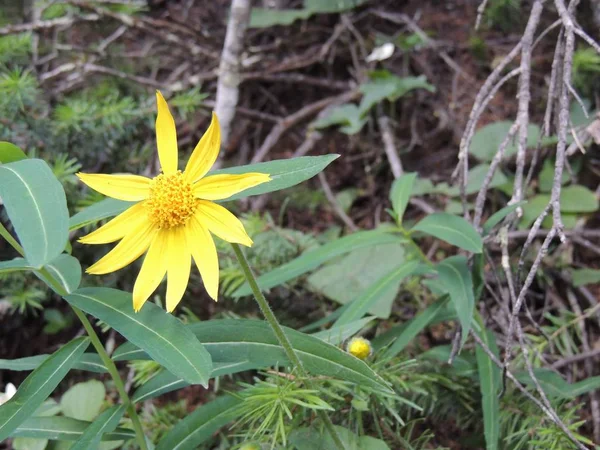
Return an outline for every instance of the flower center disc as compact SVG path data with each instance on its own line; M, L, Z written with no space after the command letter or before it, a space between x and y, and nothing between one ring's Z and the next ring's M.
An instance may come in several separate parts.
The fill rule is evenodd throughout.
M145 203L148 213L149 219L153 222L160 228L171 228L185 224L194 213L197 205L197 201L193 194L192 185L185 180L181 171L169 175L161 174L154 178L151 185L149 198Z

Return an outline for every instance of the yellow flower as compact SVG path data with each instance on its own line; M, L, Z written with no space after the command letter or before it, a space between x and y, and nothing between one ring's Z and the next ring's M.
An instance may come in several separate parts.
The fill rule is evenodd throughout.
M133 289L133 308L137 313L167 274L166 309L172 312L182 298L188 284L192 257L198 267L206 290L212 299L217 300L219 277L218 257L211 233L228 242L251 246L252 242L240 221L226 209L212 201L227 198L237 193L271 180L269 175L260 173L205 176L216 160L220 149L220 130L217 117L213 112L211 124L195 148L183 172L178 169L178 155L175 122L161 93L157 91L156 141L162 172L152 179L136 175L77 174L80 179L91 188L109 197L138 202L100 228L78 240L86 244L105 244L121 240L109 253L87 269L87 273L99 275L116 271L131 263L147 251L145 258Z
M369 341L361 337L355 337L350 340L347 346L347 352L360 359L363 360L370 356L372 352L372 347Z

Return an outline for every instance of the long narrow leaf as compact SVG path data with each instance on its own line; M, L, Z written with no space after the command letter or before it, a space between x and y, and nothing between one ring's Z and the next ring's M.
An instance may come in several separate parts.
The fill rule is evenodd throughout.
M356 298L352 301L350 305L335 323L335 326L342 326L361 318L371 307L375 303L380 299L381 295L393 286L397 286L403 279L411 275L419 265L416 261L410 261L403 264L386 275L374 283L370 286Z
M344 237L324 245L316 249L308 251L297 258L259 277L257 281L261 289L265 290L286 282L306 273L311 270L316 268L325 262L356 249L383 244L397 243L401 240L398 236L382 230L372 230L368 231L361 231ZM247 283L233 293L234 298L251 294L251 289Z
M220 202L232 201L250 196L263 194L289 188L310 178L322 171L333 161L340 156L332 154L320 156L310 156L281 160L277 160L261 163L217 170L209 173L209 175L226 174L239 174L251 172L267 173L271 176L271 181L241 192ZM124 211L134 203L109 198L101 201L85 209L71 218L69 224L70 230L74 230L103 219L111 217Z
M36 409L43 403L78 360L89 344L89 338L82 337L73 340L61 348L39 366L35 371L31 373L19 387L14 397L0 407L0 441L5 439L20 425L33 414Z
M201 444L210 438L219 429L234 419L241 400L231 396L223 396L198 408L191 414L177 423L157 445L156 450L192 450L197 448Z
M436 267L440 280L448 293L453 304L454 304L462 329L462 335L461 346L464 345L470 330L473 317L474 307L474 295L472 278L467 263L466 257L462 256L453 256L439 263Z
M268 324L262 321L243 319L238 320L228 319L190 324L189 328L204 345L213 358L214 363L237 363L246 362L254 367L267 367L290 364L283 349L279 344ZM329 376L389 391L387 383L376 374L368 365L338 348L312 336L288 328L284 328L289 339L308 371L315 375ZM130 343L125 343L114 352L113 360L148 359L144 352Z
M12 433L12 437L26 437L30 438L69 441L75 441L81 438L92 423L67 417L55 416L53 417L32 417L27 420ZM103 434L101 441L109 441L128 440L136 437L134 431L124 428L117 428L111 432Z
M105 434L110 433L116 429L125 411L125 405L117 405L108 409L98 416L85 430L75 443L71 446L70 450L95 450Z
M442 297L423 311L410 320L401 333L395 340L391 346L386 351L386 355L393 356L398 354L424 329L432 322L447 303L447 297Z
M148 301L139 313L135 313L132 306L131 294L118 290L106 288L82 288L64 297L68 302L103 321L127 338L132 343L144 349L150 357L173 373L190 383L206 385L212 370L211 357L203 346L195 337L178 319L152 303Z
M477 366L478 370L482 403L484 426L484 431L487 450L497 450L500 434L500 409L498 395L501 388L501 371L478 345L476 351ZM495 355L499 360L499 352L494 334L490 331L485 329L480 318L478 319L482 331L478 334L482 340Z

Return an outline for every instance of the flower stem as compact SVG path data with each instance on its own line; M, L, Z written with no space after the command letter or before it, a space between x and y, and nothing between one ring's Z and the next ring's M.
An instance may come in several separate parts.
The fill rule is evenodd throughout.
M113 361L106 351L94 329L84 313L79 308L70 305L74 312L79 319L90 338L91 342L113 379L115 385L123 403L125 404L129 415L133 424L139 446L143 450L147 450L146 442L141 423L134 406L125 390L123 382ZM64 296L69 294L64 288L46 268L35 270L48 281L59 295ZM24 256L24 252L21 246L12 236L4 226L0 222L0 235L22 256Z
M283 329L277 320L266 299L260 289L246 257L238 244L232 243L233 249L244 274L253 292L256 301L263 315L273 331L277 339L284 350L288 358L299 374L304 380L309 389L315 389L302 362L293 348ZM332 438L335 444L340 450L344 450L344 446L329 417L326 412L322 410L317 410L318 414Z

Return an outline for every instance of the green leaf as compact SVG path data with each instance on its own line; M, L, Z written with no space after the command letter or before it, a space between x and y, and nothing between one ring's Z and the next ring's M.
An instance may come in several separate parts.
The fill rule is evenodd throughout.
M600 376L589 377L582 381L571 384L566 381L558 374L550 369L536 368L534 373L540 385L548 397L555 399L561 399L572 400L579 396L590 392L600 388ZM533 389L536 387L527 370L521 372L515 373L515 377L521 382Z
M162 365L167 369L192 384L207 384L212 368L211 358L207 351L194 336L178 319L152 303L148 301L137 314L133 311L131 294L118 290L106 288L82 288L64 297L68 302L108 324L133 344L143 348L151 358Z
M313 334L311 335L333 345L338 345L347 339L365 328L370 322L374 320L374 317L368 317L356 320L341 326L334 326L328 329Z
M415 232L419 231L433 236L461 248L474 253L481 253L483 245L481 237L468 221L460 217L445 213L435 213L427 216L420 221L416 226L412 228L411 232Z
M379 245L356 249L339 259L331 262L320 268L307 278L309 288L341 304L349 304L359 296L366 295L369 288L389 273L405 264L405 251L403 245L399 243ZM369 306L368 313L381 318L386 318L390 315L393 303L399 290L401 279L387 285L386 289L378 291L378 295Z
M543 165L542 169L538 176L538 183L539 189L541 193L550 193L554 182L554 175L555 169L554 162L550 159L545 159ZM570 176L569 172L565 170L562 175L561 185L565 185L570 180Z
M56 281L57 279L67 293L71 293L79 287L82 275L82 270L79 261L75 258L67 254L62 254L44 266ZM50 281L45 278L46 277L36 271L36 275L52 289L56 292Z
M353 9L367 2L367 0L304 0L304 7L308 10L315 12L322 13L336 13L348 11Z
M0 441L4 440L36 410L52 392L78 360L89 344L89 339L85 337L80 337L63 346L30 374L20 386L12 399L0 407Z
M398 354L421 332L436 318L447 303L447 297L442 297L435 302L408 322L409 323L404 324L401 332L390 347L386 351L386 355L393 356ZM376 348L385 342L380 339L379 342L374 341L373 345Z
M431 92L435 92L435 87L427 82L427 78L423 75L416 77L399 77L390 73L383 72L377 72L378 76L371 81L360 85L359 89L364 94L359 107L360 112L363 116L375 105L385 99L393 102L407 93L415 89L425 89Z
M575 287L579 287L591 284L595 284L600 283L600 270L596 269L585 268L581 269L571 269L570 271L572 279L573 284Z
M59 417L32 417L28 419L14 431L11 436L16 437L23 437L67 441L75 441L80 439L91 424L90 422L70 418L57 416ZM102 441L107 441L128 440L136 437L133 430L122 428L119 428L109 433L102 434Z
M598 211L599 202L595 193L586 187L581 185L573 185L571 186L565 187L561 190L560 203L561 212L566 213L585 213Z
M27 261L33 266L39 268L56 258L63 250L68 239L68 214L65 194L61 184L55 177L46 163L38 159L28 159L10 163L0 166L0 193L6 210L24 250Z
M164 369L137 389L132 398L132 402L141 402L181 388L191 385ZM247 370L256 369L256 367L248 361L242 361L231 363L214 363L214 369L211 374L211 378L236 373Z
M81 420L91 421L98 415L101 409L106 393L103 382L95 380L75 384L65 392L61 398L60 404L62 412L65 416Z
M255 195L259 195L285 189L296 185L316 175L322 171L333 161L340 156L335 154L319 156L310 156L272 161L217 170L209 173L208 175L227 174L241 174L251 172L267 173L271 176L271 181L239 193L218 202L228 202ZM71 217L69 225L71 231L106 218L114 216L124 211L134 203L107 198L97 203Z
M482 127L476 131L471 142L470 153L482 161L491 162L497 152L500 145L506 137L513 123L510 121L499 121ZM540 136L540 127L531 123L528 127L528 132L527 147L534 147L537 143ZM507 158L517 153L516 138L515 139L506 147L504 157Z
M487 450L497 450L500 433L500 408L498 395L501 389L502 382L501 377L501 371L480 346L476 345L476 355L482 403L484 426L484 431ZM493 332L485 329L479 317L480 328L484 331L478 334L482 340L490 349L499 360L499 352Z
M38 367L52 355L38 355L36 356L28 357L10 360L0 359L0 370L25 371L35 370ZM72 369L88 371L98 373L109 373L99 357L96 353L83 353L79 359L73 366Z
M238 411L238 407L242 400L232 396L222 396L197 408L194 412L188 415L177 423L161 440L155 450L193 450L213 436L215 432L234 419Z
M5 141L0 141L0 163L5 164L25 159L27 159L27 156L20 148L13 144Z
M470 330L473 317L474 307L474 298L472 278L467 263L467 258L463 256L453 256L442 261L436 267L440 280L448 293L457 313L462 330L461 348L468 336Z
M486 235L498 224L506 217L511 213L521 206L527 203L527 201L521 201L516 203L506 206L498 211L488 218L483 227L483 234Z
M372 230L368 231L361 231L335 240L316 249L308 251L299 257L263 275L258 278L258 283L261 289L265 290L284 283L306 273L311 270L316 268L327 261L356 249L382 244L388 244L397 243L401 241L399 237L388 232L380 230ZM252 292L247 282L233 293L234 298L252 294Z
M393 182L390 193L390 200L391 200L393 209L397 216L397 221L401 226L403 216L409 201L412 190L417 174L415 173L407 173L402 175Z
M419 264L414 261L407 261L399 267L393 270L373 284L361 294L354 299L349 306L335 323L335 326L343 326L361 318L370 309L372 305L380 299L380 295L388 290L392 285L396 285L404 279L412 274Z
M0 261L0 274L3 274L18 271L31 270L32 268L27 262L24 258L18 257L8 261Z
M250 17L249 28L266 28L278 25L289 25L300 19L306 19L314 14L312 11L305 9L283 9L259 8L252 8Z
M229 319L195 323L187 326L204 345L213 358L214 363L236 363L247 362L249 367L262 368L277 365L289 364L288 358L267 323L258 320L238 319ZM329 376L380 389L388 390L387 385L368 365L338 348L312 336L284 327L287 336L308 371L314 375ZM125 343L114 352L113 357L114 361L147 358L143 352L130 343Z
M125 405L116 405L106 410L95 420L87 427L79 439L71 446L70 450L93 450L97 448L104 434L114 431L125 411Z
M111 198L107 198L88 207L71 217L69 221L69 230L72 231L97 222L103 219L109 218L118 215L137 202L129 202Z
M462 377L472 377L477 376L476 358L472 354L464 352L460 355L455 355L451 366L447 365L452 351L452 345L441 345L432 348L420 354L418 359L431 359L440 363L454 375Z
M332 108L325 117L314 122L313 122L312 126L317 129L322 129L334 125L343 125L340 129L343 133L351 135L359 132L367 121L367 119L362 116L361 112L355 104L345 104Z
M290 433L289 440L296 450L338 450L338 446L334 443L330 434L326 431L317 427L313 426L304 428L297 428ZM345 450L389 450L389 446L384 441L368 436L358 436L348 429L340 426L334 426L335 430L343 444Z
M282 190L299 184L311 178L324 170L328 165L340 156L336 154L330 154L321 156L308 156L288 159L276 160L230 168L220 169L210 173L207 175L226 174L242 174L250 172L266 173L270 175L271 181L246 190L219 202L226 202L248 197Z

